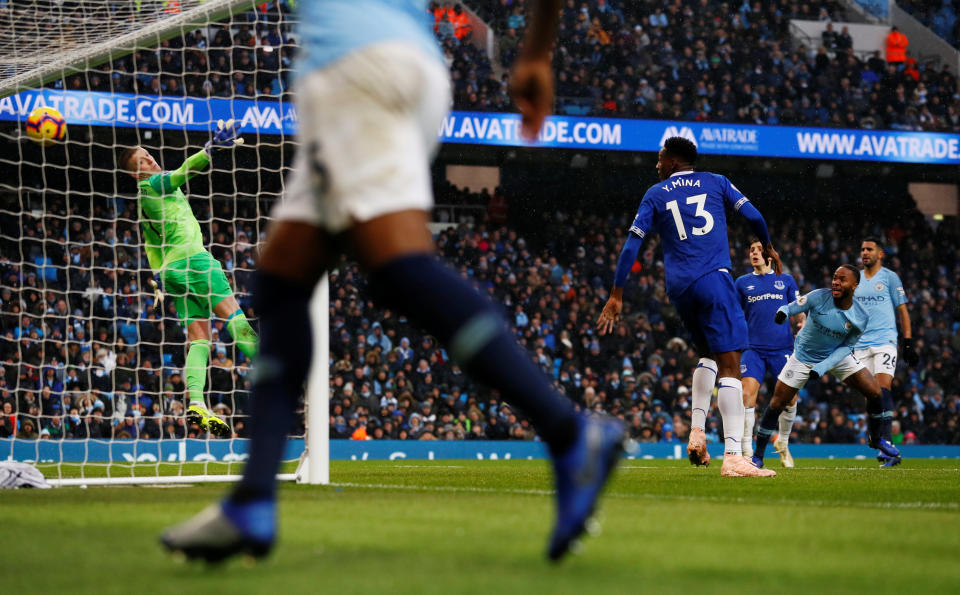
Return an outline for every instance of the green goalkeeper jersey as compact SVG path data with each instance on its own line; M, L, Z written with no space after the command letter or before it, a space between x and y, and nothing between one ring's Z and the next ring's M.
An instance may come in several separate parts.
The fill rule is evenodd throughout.
M145 248L150 266L156 274L171 263L205 251L201 229L180 186L209 164L209 155L203 149L187 158L177 170L156 174L139 182L139 199L141 224L145 240Z

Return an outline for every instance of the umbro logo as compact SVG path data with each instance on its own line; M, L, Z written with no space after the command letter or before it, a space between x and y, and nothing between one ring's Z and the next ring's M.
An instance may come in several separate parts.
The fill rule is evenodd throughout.
M754 285L750 285L745 288L749 291L751 291L755 289L755 287Z

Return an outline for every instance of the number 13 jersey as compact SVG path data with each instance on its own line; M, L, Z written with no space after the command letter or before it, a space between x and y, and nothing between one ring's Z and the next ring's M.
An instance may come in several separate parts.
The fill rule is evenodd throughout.
M725 176L706 172L681 171L650 187L644 195L630 230L641 238L654 231L659 234L663 246L667 293L672 296L678 296L701 277L713 271L731 268L725 213L726 205L738 211L749 201Z

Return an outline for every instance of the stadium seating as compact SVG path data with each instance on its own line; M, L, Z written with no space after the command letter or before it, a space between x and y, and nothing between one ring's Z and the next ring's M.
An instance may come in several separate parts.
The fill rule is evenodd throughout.
M956 47L960 38L960 20L958 16L960 12L960 3L955 0L930 1L918 0L898 0L897 4L947 42Z

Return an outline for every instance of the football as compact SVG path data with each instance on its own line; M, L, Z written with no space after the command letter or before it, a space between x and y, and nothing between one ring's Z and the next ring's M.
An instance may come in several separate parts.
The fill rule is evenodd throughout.
M45 146L52 144L63 139L66 133L66 123L61 113L57 110L51 107L38 107L29 114L26 124L26 132L29 137Z

